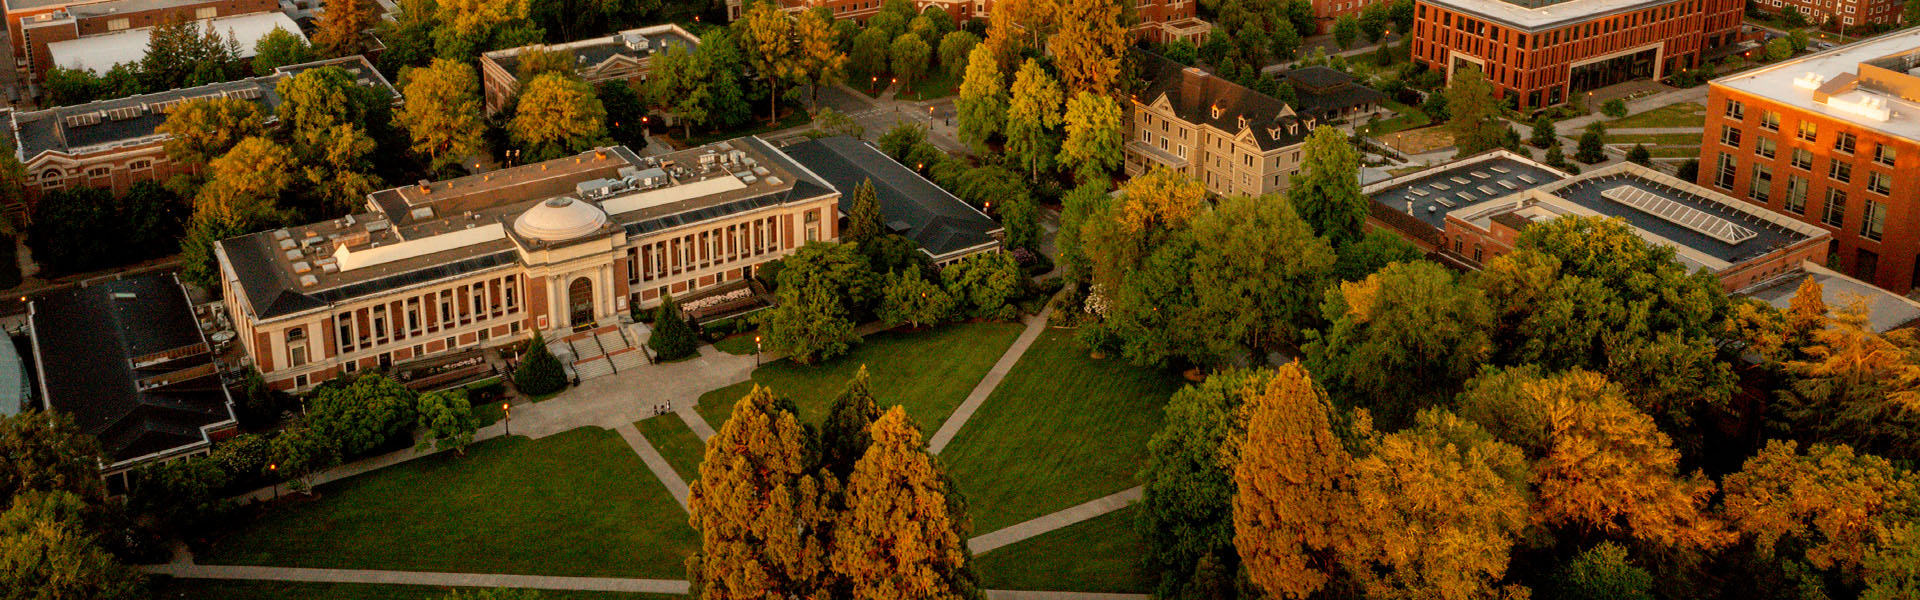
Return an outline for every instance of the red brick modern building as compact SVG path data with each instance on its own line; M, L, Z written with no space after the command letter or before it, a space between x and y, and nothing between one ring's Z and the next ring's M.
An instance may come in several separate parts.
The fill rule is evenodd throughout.
M1592 89L1634 79L1660 79L1679 70L1699 66L1702 51L1737 42L1742 12L1741 0L1421 0L1417 3L1412 56L1451 77L1458 68L1471 65L1484 71L1500 96L1517 95L1517 107L1528 109L1561 104Z
M4 0L8 32L20 81L36 83L55 65L48 47L52 43L161 25L177 17L202 20L279 11L279 4L274 0Z
M1755 0L1757 5L1763 10L1783 12L1798 11L1812 24L1832 22L1843 27L1878 24L1895 25L1902 20L1903 3L1896 0Z
M1842 272L1902 294L1920 285L1920 152L1920 75L1920 30L1909 30L1715 80L1710 85L1698 183L1769 208L1832 232L1830 265Z

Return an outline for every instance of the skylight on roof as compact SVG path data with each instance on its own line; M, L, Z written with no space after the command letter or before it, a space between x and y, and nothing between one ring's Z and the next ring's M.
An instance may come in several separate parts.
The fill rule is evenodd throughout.
M1729 244L1738 244L1758 236L1757 232L1665 197L1630 185L1621 185L1601 191L1601 195L1606 198L1635 208L1649 214L1679 225L1688 229L1720 240Z

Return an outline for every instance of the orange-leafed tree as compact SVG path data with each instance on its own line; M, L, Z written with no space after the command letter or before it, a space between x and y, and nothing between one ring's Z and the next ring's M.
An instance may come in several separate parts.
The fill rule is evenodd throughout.
M847 480L844 509L834 531L833 569L855 598L888 598L905 600L962 599L967 595L953 584L966 565L965 541L957 534L947 495L947 488L932 457L925 452L923 438L902 407L894 405L870 427L871 443Z
M1058 0L1056 14L1058 26L1046 43L1069 97L1081 92L1104 96L1112 95L1121 76L1122 60L1129 41L1128 28L1122 21L1122 4L1116 0Z
M1847 445L1812 444L1801 455L1796 442L1775 440L1746 462L1742 471L1726 476L1724 508L1727 519L1765 555L1771 555L1779 548L1803 548L1805 561L1816 568L1833 570L1849 581L1858 581L1865 575L1863 568L1876 546L1886 542L1881 537L1902 521L1901 510L1917 489L1915 480L1880 457L1857 454Z
M1236 492L1233 501L1234 544L1253 583L1273 597L1293 599L1305 598L1324 588L1336 573L1341 557L1352 554L1361 509L1353 487L1353 460L1332 430L1330 406L1302 365L1294 363L1280 367L1260 392L1248 398L1243 408L1247 429L1233 473Z
M836 484L813 476L807 433L794 414L776 399L772 390L757 386L734 406L731 416L708 442L698 478L690 487L688 502L691 524L701 535L701 551L688 561L688 576L702 600L813 598L823 592L828 566L828 548L822 536L831 522L826 501Z
M1821 440L1849 443L1860 450L1893 459L1920 459L1920 341L1911 330L1896 330L1881 334L1874 332L1862 305L1841 309L1826 327L1813 335L1813 344L1804 350L1805 360L1787 362L1784 369L1794 381L1773 406L1783 428Z

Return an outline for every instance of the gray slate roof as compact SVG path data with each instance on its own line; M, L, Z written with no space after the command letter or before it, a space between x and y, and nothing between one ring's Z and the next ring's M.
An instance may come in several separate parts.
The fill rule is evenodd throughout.
M906 224L904 235L936 257L994 242L993 233L1003 230L999 224L950 193L866 143L846 135L803 142L782 148L784 152L840 191L840 207L843 212L851 211L852 191L863 181L872 180L884 222Z
M1239 118L1244 115L1262 152L1300 144L1312 130L1311 119L1285 114L1290 109L1285 102L1217 76L1203 75L1190 87L1186 80L1197 75L1187 72L1189 67L1151 52L1135 49L1130 53L1146 86L1137 96L1140 102L1149 104L1165 94L1178 117L1189 123L1205 123L1223 131L1240 132ZM1215 117L1212 108L1220 107L1219 117ZM1269 133L1277 129L1278 137Z

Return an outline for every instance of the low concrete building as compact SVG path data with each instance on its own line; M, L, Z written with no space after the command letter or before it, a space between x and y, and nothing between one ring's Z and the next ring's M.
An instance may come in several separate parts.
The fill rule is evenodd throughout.
M273 74L228 82L43 110L11 113L8 125L16 144L15 152L27 172L25 199L29 208L49 191L79 186L109 189L119 195L139 181L164 181L184 168L169 161L163 146L167 136L157 130L174 107L192 99L226 97L257 103L270 120L280 101L276 88L279 81L313 68L340 67L354 76L361 85L381 89L398 100L400 94L365 58L355 56L280 67ZM28 207L9 207L17 211Z
M867 143L844 135L786 146L781 150L841 191L840 210L843 214L851 211L852 191L863 182L872 182L883 222L888 230L913 240L936 266L943 266L977 253L1000 251L1004 229L988 216Z
M591 84L620 79L635 83L643 83L651 72L653 56L676 46L691 50L700 44L697 37L676 25L667 24L627 30L607 36L553 45L538 44L484 53L480 58L485 104L489 115L499 112L517 95L521 83L518 79L520 60L526 53L537 51L559 52L571 55L577 74Z
M82 431L97 438L108 461L101 466L111 489L124 491L124 473L141 464L206 453L213 442L236 433L237 424L219 366L183 288L171 274L145 275L63 290L35 298L29 306L29 324L39 379L39 390L47 409L71 415Z

